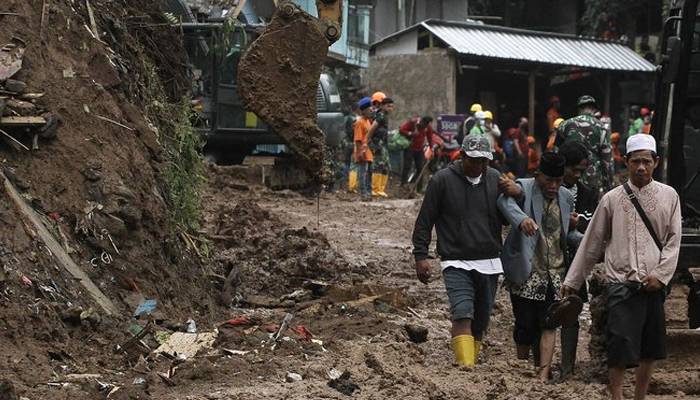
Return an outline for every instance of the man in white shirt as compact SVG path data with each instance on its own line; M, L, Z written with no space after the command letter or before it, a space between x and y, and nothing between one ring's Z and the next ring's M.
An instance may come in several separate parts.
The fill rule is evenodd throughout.
M487 327L494 300L499 274L503 273L499 257L503 246L501 236L503 220L496 206L497 199L502 190L512 188L511 182L501 178L499 172L487 165L493 157L489 139L483 135L471 134L463 139L462 157L446 168L436 173L429 182L413 234L413 241L417 275L420 281L427 284L430 277L430 266L428 260L428 252L433 226L437 233L437 252L441 259L442 272L450 304L452 324L451 334L456 363L460 365L474 365L479 353L482 339Z
M656 143L653 135L632 135L627 142L626 164L629 172L629 181L606 193L600 201L562 286L562 294L576 293L594 265L604 258L607 301L607 358L610 380L610 389L614 400L622 399L622 384L626 368L636 367L635 400L645 399L655 360L665 358L665 319L664 310L665 288L673 277L679 256L682 228L679 196L673 188L653 180L653 173L659 162L656 152Z

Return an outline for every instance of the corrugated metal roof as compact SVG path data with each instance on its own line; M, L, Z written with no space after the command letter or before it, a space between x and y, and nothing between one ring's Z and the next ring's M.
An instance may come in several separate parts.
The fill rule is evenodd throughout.
M386 40L416 28L421 27L431 32L461 54L498 59L530 62L534 63L608 70L650 72L656 71L656 67L651 63L620 42L606 41L569 35L493 26L477 23L427 20L372 45L373 48Z

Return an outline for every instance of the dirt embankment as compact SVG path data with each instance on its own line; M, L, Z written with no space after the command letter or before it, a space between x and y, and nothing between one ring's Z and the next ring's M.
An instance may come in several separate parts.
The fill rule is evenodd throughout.
M189 316L206 321L215 307L207 295L209 281L199 273L201 269L171 232L168 217L169 202L164 175L168 163L163 149L170 127L158 119L155 91L160 92L160 101L179 101L185 87L182 52L176 31L166 26L155 2L119 1L45 1L3 0L0 4L0 47L16 38L26 45L22 69L12 78L25 83L29 93L45 93L41 98L30 100L37 108L49 110L60 118L56 139L39 141L39 149L29 152L0 143L3 170L63 248L120 310L120 314L109 319L81 285L68 273L39 236L36 229L4 192L0 208L0 338L0 378L12 381L19 392L34 398L86 398L61 392L46 395L47 383L64 374L112 367L124 362L110 350L129 337L127 319L141 296L159 299L158 308L176 322ZM4 129L30 148L32 139L23 129ZM5 108L6 116L15 111ZM88 3L95 19L92 23Z

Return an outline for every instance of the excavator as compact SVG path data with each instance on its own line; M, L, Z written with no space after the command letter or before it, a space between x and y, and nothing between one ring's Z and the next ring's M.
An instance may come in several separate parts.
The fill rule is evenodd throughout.
M342 22L342 0L316 0L318 18L314 17L305 12L292 2L283 0L278 2L276 11L264 30L250 45L241 58L238 68L238 80L239 92L248 110L252 111L284 139L295 154L300 166L309 175L312 185L319 186L327 180L328 172L324 167L324 134L318 126L315 100L319 83L319 76L330 45L340 39Z
M679 262L677 269L677 281L685 283L689 286L688 305L689 328L695 329L700 328L700 12L698 8L700 0L676 0L671 3L668 17L665 22L661 42L661 61L656 86L656 109L652 123L651 131L659 144L660 168L657 169L655 178L672 186L680 195L683 220L683 229Z

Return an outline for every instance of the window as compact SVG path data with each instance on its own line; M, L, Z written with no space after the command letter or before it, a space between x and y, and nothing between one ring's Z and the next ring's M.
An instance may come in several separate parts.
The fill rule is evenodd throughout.
M348 13L348 42L369 45L369 25L370 9L368 6L354 5L350 5Z

